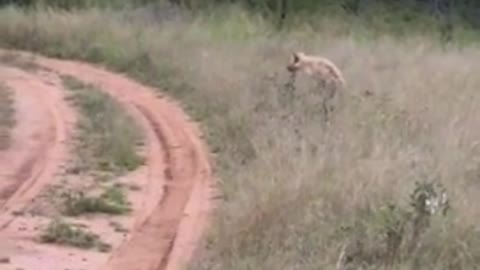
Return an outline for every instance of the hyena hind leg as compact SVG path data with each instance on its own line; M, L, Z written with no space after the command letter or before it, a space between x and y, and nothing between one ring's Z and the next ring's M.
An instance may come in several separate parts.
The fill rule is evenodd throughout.
M329 122L335 110L335 104L334 104L336 93L336 89L331 87L328 87L324 88L324 95L322 103L324 118L325 118L325 122Z

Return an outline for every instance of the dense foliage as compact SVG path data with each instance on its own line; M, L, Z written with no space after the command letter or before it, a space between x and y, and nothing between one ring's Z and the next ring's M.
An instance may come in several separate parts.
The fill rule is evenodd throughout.
M391 0L194 0L77 0L0 0L0 5L14 4L24 6L36 6L40 5L70 10L78 8L99 7L126 7L167 2L171 4L194 10L213 7L226 4L238 4L261 13L278 21L281 26L288 20L300 16L307 18L311 15L331 14L335 13L359 17L386 16L391 20L409 22L419 22L419 18L426 17L435 19L440 26L448 28L455 22L474 28L480 28L480 16L476 16L480 13L480 1L470 0L405 0L401 1Z

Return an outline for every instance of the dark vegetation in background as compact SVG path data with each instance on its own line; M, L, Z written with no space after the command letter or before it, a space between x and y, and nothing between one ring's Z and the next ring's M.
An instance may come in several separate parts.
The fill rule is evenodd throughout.
M45 5L53 7L66 9L83 8L94 6L126 6L151 4L165 2L191 9L196 9L215 6L222 4L239 4L255 10L270 15L275 14L280 19L286 19L289 15L293 16L298 13L316 13L328 12L335 10L359 16L369 14L373 11L384 11L385 9L404 14L405 20L409 20L411 15L414 13L438 16L445 16L451 14L462 18L468 23L480 28L480 1L472 0L404 0L400 1L396 0L194 0L86 0L0 0L0 5L14 4L24 6Z
M448 41L452 39L453 28L454 23L475 29L480 28L480 1L472 0L347 0L67 0L66 0L0 0L0 6L12 4L28 7L43 6L68 10L79 9L91 7L112 7L121 8L151 4L169 3L193 11L201 10L227 4L237 4L260 13L274 20L280 28L286 25L289 21L300 16L314 20L313 15L329 14L333 12L353 17L370 18L377 16L387 16L386 21L404 22L408 23L417 22L422 25L423 21L418 21L418 17L427 17L434 19L443 40Z

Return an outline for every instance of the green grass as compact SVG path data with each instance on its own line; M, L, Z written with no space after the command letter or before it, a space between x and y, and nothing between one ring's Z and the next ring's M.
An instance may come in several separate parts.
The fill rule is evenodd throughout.
M71 90L72 95L71 99L73 103L80 112L80 118L78 122L78 129L76 153L77 157L73 170L78 172L85 171L103 171L112 172L118 174L133 170L143 163L143 158L139 156L137 146L142 138L138 126L116 101L92 85L88 85L70 76L62 76L64 87Z
M476 203L479 195L478 175L480 168L478 143L480 136L477 128L480 111L479 50L475 44L446 46L437 43L435 37L407 32L399 39L353 20L325 17L318 18L318 29L303 24L280 34L267 22L256 16L234 8L205 16L179 13L176 20L161 21L161 26L154 23L159 19L148 9L126 11L88 10L68 14L42 10L33 13L11 8L0 10L0 44L6 47L33 50L50 56L80 59L101 64L163 89L186 104L189 113L201 122L211 148L217 152L217 163L224 200L219 208L202 256L192 265L192 269L335 269L339 258L353 250L352 264L363 263L367 269L379 269L393 262L393 269L474 269L480 262L480 240L476 231L480 209ZM319 92L305 77L299 78L295 98L285 105L280 102L281 85L286 81L285 66L293 49L321 54L333 60L343 70L349 86L339 99L331 126L325 127L318 114ZM447 215L426 215L416 219L415 200L416 183L431 183L443 183L452 206ZM400 255L393 256L379 252L387 244ZM284 121L283 115L292 115L294 121ZM399 235L402 240L398 249L394 244ZM369 97L362 95L367 89L374 94Z
M79 248L84 249L91 249L96 248L102 251L109 251L110 246L100 240L99 236L81 228L76 228L71 224L59 219L55 219L50 222L43 232L40 237L40 241L44 243L56 244L70 246Z
M12 91L4 84L0 82L0 150L4 150L10 146L11 140L11 130L15 123L15 113L13 95Z
M64 209L63 213L69 216L77 216L89 213L102 213L114 215L119 215L127 213L130 211L130 205L125 195L124 190L119 187L108 187L100 196L88 196L81 192L68 192L64 193Z

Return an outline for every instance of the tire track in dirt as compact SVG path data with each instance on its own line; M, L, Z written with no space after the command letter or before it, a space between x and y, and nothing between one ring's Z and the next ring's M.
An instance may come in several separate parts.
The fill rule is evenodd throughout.
M148 184L142 208L134 213L135 219L132 233L112 253L107 262L95 269L106 270L177 270L191 259L208 223L208 218L213 207L212 199L214 193L211 163L207 149L202 140L200 131L188 118L178 104L166 98L158 98L155 94L155 90L134 82L121 75L113 74L105 70L87 64L70 61L63 61L37 57L35 63L61 75L69 75L88 83L93 83L119 101L135 118L142 126L146 139L147 150ZM23 197L13 196L11 202L21 201ZM65 137L58 135L57 141ZM43 80L38 77L30 80Z
M5 67L0 67L0 80L4 81L14 92L17 123L12 132L12 143L8 149L0 153L0 171L2 172L0 184L0 232L8 226L16 217L12 213L21 212L30 203L44 186L48 184L57 172L58 167L67 157L66 141L70 135L71 125L74 120L73 113L64 102L62 93L52 84L37 80L35 76L15 68Z
M154 89L148 88L125 77L88 64L69 61L64 61L35 56L35 66L42 67L44 72L32 74L13 68L1 68L2 76L6 76L7 83L15 92L23 107L19 109L20 115L25 115L16 133L19 145L28 142L27 137L35 137L31 144L23 147L23 156L18 157L22 165L15 171L20 172L9 187L0 186L0 191L4 191L5 201L0 201L0 224L5 230L0 232L0 237L6 239L16 239L7 228L11 221L15 219L11 212L17 211L29 203L53 179L55 173L67 159L67 148L65 143L71 135L74 115L64 100L62 86L58 75L70 75L84 82L94 84L120 102L142 126L146 141L146 168L144 192L140 209L133 212L134 220L130 233L109 256L104 264L101 256L94 256L88 263L88 269L109 270L174 270L179 269L190 260L208 223L208 218L213 207L212 198L215 192L209 155L196 125L191 122L182 110L180 105L168 99L157 97ZM57 253L61 247L37 247L30 245L30 250L36 254L36 259L21 254L17 258L27 260L26 264L41 267L61 267L58 263L59 257L63 263L73 260L64 255L73 251ZM7 162L9 154L4 152L5 157L0 156L0 169L14 166ZM31 54L22 52L18 54L32 59Z

